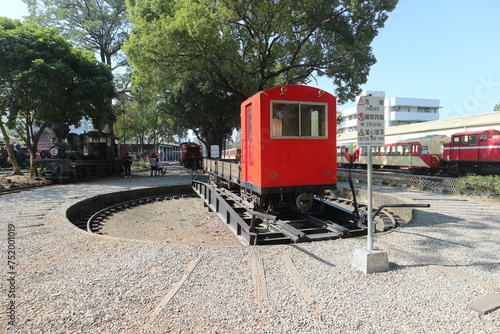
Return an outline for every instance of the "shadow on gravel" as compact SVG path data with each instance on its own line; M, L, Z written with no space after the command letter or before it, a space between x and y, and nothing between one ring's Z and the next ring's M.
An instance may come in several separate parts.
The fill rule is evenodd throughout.
M295 244L291 244L290 246L303 253L318 261L331 267L335 267L336 265L314 254L307 250L306 250Z

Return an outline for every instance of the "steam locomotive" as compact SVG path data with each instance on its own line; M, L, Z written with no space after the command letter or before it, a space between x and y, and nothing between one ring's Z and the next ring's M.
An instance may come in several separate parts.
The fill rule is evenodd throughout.
M18 164L21 168L25 168L29 166L30 160L30 155L28 149L24 148L19 144L11 144L11 147L14 153L15 158ZM8 159L8 152L6 146L4 142L0 142L0 168L9 168L13 166Z
M119 158L120 146L116 141L116 137L105 133L94 131L82 134L70 133L68 125L64 124L54 124L52 130L56 137L50 149L41 151L40 158L35 159L33 166L42 170L41 177L54 182L61 182L98 176L117 175L123 171L123 164Z

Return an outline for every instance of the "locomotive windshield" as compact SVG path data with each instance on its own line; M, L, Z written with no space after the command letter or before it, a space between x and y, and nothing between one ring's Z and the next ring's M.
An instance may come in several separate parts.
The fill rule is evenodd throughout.
M327 138L327 133L326 119L327 111L326 104L322 103L313 104L309 102L288 102L276 101L271 103L271 133L273 138L285 137L316 138Z

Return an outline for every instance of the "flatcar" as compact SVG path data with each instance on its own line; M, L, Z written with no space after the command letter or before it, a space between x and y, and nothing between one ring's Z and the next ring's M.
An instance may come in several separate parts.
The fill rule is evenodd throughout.
M56 136L50 149L40 151L40 158L35 159L32 165L36 168L40 168L42 172L40 177L56 182L61 182L97 176L114 175L121 173L123 170L123 165L120 159L120 146L116 141L116 137L105 133L94 131L82 134L69 133L69 127L65 124L54 124L52 130Z
M441 167L446 170L449 174L453 175L476 174L480 175L495 174L500 174L500 131L496 130L485 130L481 131L473 131L456 133L451 136L451 141L444 145Z
M320 89L306 86L292 85L273 88L257 93L241 104L241 163L233 163L206 159L205 169L212 174L215 183L226 182L230 189L234 184L239 187L241 195L263 212L271 212L278 207L287 206L304 212L311 208L314 195L320 194L326 189L335 189L337 181L336 156L332 153L336 146L336 97Z
M201 145L195 143L189 142L184 142L180 144L179 149L180 150L179 161L180 165L186 168L195 170L199 170L203 168L203 151Z
M389 144L371 147L372 151L372 160L373 168L389 168L406 169L415 174L434 174L441 170L441 158L444 145L450 141L449 136L439 135L432 135L420 138L402 140ZM341 145L337 147L338 164L343 167L349 165L353 165L359 167L366 167L367 161L367 156L366 147L361 147L354 143L346 145Z

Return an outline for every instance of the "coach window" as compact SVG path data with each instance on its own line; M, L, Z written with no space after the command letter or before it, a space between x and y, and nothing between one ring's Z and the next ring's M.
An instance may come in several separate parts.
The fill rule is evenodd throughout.
M299 137L322 138L327 137L326 124L326 104L293 103L272 102L271 111L271 133L273 138L280 137Z
M291 137L297 137L299 134L299 108L298 104L294 103L273 103L272 114L272 135L278 137L282 136Z
M321 105L301 104L300 112L301 116L301 125L300 123L302 137L326 137L326 121L325 105Z
M424 155L428 154L428 146L422 146L421 149L421 154Z

